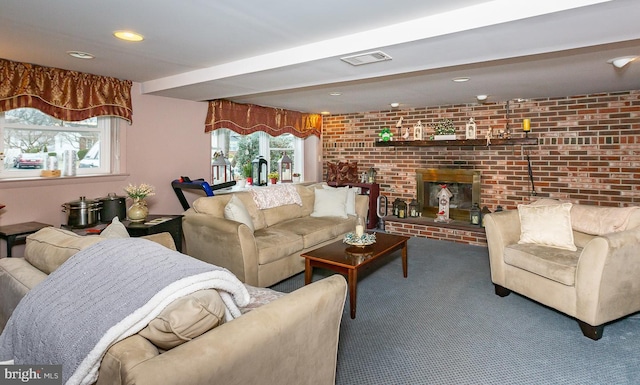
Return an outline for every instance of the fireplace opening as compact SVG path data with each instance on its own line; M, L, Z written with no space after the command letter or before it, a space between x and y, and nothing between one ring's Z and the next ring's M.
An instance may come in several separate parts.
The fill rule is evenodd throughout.
M438 210L438 202L437 195L440 191L441 185L446 184L448 188L453 195L450 200L450 218L456 220L465 221L469 221L470 215L470 211L474 203L480 204L480 172L478 171L463 169L416 169L416 175L417 197L421 208L422 216L430 218L436 218Z

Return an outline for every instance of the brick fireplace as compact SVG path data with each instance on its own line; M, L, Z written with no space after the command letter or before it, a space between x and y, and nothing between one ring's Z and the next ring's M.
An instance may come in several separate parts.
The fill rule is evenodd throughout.
M640 204L640 90L633 91L537 99L510 104L510 117L507 122L506 103L493 103L426 107L328 116L324 116L322 142L324 163L357 159L359 170L376 169L380 191L391 203L396 197L409 201L416 197L417 190L415 174L416 169L443 168L474 170L481 173L481 189L480 206L486 206L493 212L499 204L506 209L515 209L517 204L529 202L532 198L529 178L527 156L530 160L537 196L566 199L576 203L620 207ZM490 126L495 130L511 130L514 137L524 137L520 130L522 119L531 118L531 137L538 138L538 146L518 146L497 145L466 147L453 145L442 147L375 147L374 144L382 127L393 127L401 116L405 126L412 126L420 120L427 128L427 137L433 131L430 127L443 118L451 119L455 123L457 139L464 139L465 122L473 116L481 138ZM386 227L388 231L475 244L485 244L484 234L449 228L434 228L403 224L396 227Z

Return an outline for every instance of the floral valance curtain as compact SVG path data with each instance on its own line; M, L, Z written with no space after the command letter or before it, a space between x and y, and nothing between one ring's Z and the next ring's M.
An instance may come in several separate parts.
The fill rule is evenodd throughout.
M115 116L123 118L131 123L132 119L131 90L132 82L113 78L54 68L46 67L0 59L0 112L27 107L36 108L45 113L59 119L67 121L79 121L98 116Z
M244 135L259 131L266 132L272 136L277 136L288 132L301 139L313 135L320 137L322 126L322 117L318 114L311 114L283 109L267 107L249 104L241 104L225 100L214 100L209 102L209 106L205 126L205 132L209 132L217 129L224 128L230 129L240 134Z

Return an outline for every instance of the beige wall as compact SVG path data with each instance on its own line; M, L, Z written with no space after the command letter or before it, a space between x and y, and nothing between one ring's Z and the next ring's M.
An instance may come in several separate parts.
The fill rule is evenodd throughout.
M133 125L122 124L122 138L126 146L123 156L125 164L122 177L61 179L55 180L40 180L12 183L0 182L0 203L7 205L0 212L0 225L5 225L29 221L45 222L57 226L66 223L66 215L62 210L61 204L75 200L83 195L89 198L97 198L105 196L111 191L123 196L123 187L129 184L149 183L156 187L157 194L149 199L150 212L156 214L178 214L183 211L170 185L171 180L176 179L181 175L187 175L193 178L203 177L209 179L208 159L210 155L210 142L209 135L204 133L204 121L208 105L203 102L194 102L140 94L140 84L134 84L132 91L133 112ZM6 256L6 247L3 240L0 246L0 256ZM23 255L19 246L14 249L14 255ZM187 195L190 201L197 196L192 193Z

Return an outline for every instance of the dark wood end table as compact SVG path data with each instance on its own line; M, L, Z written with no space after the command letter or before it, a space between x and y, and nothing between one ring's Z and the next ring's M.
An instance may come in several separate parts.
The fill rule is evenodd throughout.
M407 241L411 238L404 236L382 233L376 233L376 243L363 247L347 245L341 241L337 241L330 244L308 252L301 254L301 257L305 258L305 285L311 283L313 268L316 267L328 269L347 276L348 282L350 301L350 315L353 320L356 316L357 292L357 283L358 271L365 267L371 262L377 259L388 255L397 250L402 250L402 260L403 276L406 278L408 274L407 257Z
M7 244L7 257L12 257L12 247L16 244L25 242L27 236L38 231L39 230L46 227L50 227L52 225L38 222L26 222L10 225L0 226L0 239L5 239Z

